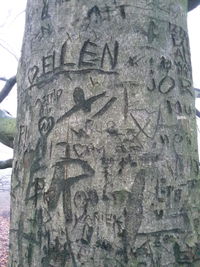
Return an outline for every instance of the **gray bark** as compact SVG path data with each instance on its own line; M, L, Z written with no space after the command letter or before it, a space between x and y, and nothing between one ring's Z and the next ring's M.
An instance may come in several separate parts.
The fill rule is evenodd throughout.
M18 75L18 135L15 141L12 184L12 199L9 267L48 267L139 266L200 266L199 225L199 174L197 148L194 97L186 19L187 0L148 1L124 0L58 0L50 1L28 0L25 35Z

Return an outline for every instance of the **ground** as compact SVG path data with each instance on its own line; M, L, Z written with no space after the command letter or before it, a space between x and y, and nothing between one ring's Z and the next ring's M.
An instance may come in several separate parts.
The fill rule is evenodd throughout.
M6 267L7 265L8 253L8 249L9 227L9 223L10 203L10 198L9 185L9 181L8 177L4 176L3 179L1 176L0 181L0 267Z

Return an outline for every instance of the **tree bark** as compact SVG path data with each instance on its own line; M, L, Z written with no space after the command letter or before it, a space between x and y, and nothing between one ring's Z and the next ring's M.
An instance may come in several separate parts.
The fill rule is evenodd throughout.
M200 266L199 228L199 169L197 147L194 96L186 20L187 12L187 1L183 0L148 1L122 0L70 0L38 1L28 0L25 34L18 74L18 135L15 141L12 184L12 199L9 267L30 267L129 266Z

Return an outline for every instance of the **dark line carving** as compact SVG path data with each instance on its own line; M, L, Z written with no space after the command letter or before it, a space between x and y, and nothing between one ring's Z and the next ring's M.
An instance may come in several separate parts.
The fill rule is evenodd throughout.
M172 108L171 103L168 99L166 102L169 115L170 113L171 115L173 111Z
M175 88L175 82L173 78L169 76L165 76L160 82L159 85L158 90L159 88L160 93L164 94L168 94L169 92ZM167 88L163 88L166 82L168 87Z
M94 118L102 116L105 112L106 114L106 112L113 104L117 99L116 97L112 97L103 107L103 108L100 109L96 114L91 117Z
M67 40L66 43L65 41L63 45L62 45L60 57L60 65L63 66L68 66L72 67L76 65L75 63L65 63L65 58L67 50Z
M158 28L154 21L150 21L147 35L148 39L148 43L152 44L151 43L155 40L154 39L158 37L158 32L157 34Z
M46 36L44 35L50 36L51 35L53 31L52 27L48 22L48 24L44 26L45 25L41 26L42 37Z
M35 178L33 183L30 185L32 189L33 187L34 189L34 193L32 195L28 194L30 195L26 198L26 202L32 200L34 203L36 208L37 206L39 196L40 197L42 197L42 192L45 186L45 178Z
M156 83L154 78L151 79L152 84L152 88L151 89L148 85L147 87L147 90L152 92L153 91L156 89Z
M182 107L180 101L177 101L175 105L175 109L176 113L180 115L181 113L182 115L183 110L182 112Z
M41 263L42 263L42 267L46 267L55 266L51 264L53 259L54 263L59 263L61 267L62 266L65 266L67 261L70 259L70 251L68 242L65 242L63 246L59 241L58 236L53 243L50 239L50 236L49 238L47 247L46 244L43 248L43 252L44 250L45 257L43 257ZM68 245L68 249L67 248ZM75 264L74 266L76 266Z
M32 156L31 154L30 172L30 174L27 188L26 192L25 203L26 205L30 199L30 196L31 190L34 186L34 175L37 171L46 169L46 167L42 162L42 160L45 156L47 147L47 143L46 136L41 136L38 141L36 146L35 151L30 152L28 153L33 154ZM34 202L37 203L37 201Z
M87 50L89 46L90 47L96 50L97 46L96 44L92 42L91 43L89 39L86 41L85 41L80 51L80 55L78 65L79 68L84 67L92 67L96 65L96 61L97 62L101 59L97 58L97 54L98 53ZM85 62L85 55L90 56L90 60L89 57Z
M115 71L107 71L100 69L96 68L92 68L77 70L64 70L61 68L55 68L54 71L51 76L48 74L42 74L39 78L41 79L34 83L32 82L30 87L26 88L26 90L33 88L35 86L36 86L40 89L41 88L45 85L49 83L54 81L59 75L63 75L71 81L72 80L70 76L70 74L78 74L76 75L83 74L88 74L93 72L102 75L119 75L119 73Z
M134 122L139 129L140 130L138 134L137 133L137 137L141 132L148 138L151 138L144 130L148 125L150 122L150 121L149 119L143 128L142 128L138 122L132 114L131 112L130 114Z
M76 129L71 128L71 130L79 139L84 138L89 138L89 136L84 129L74 130Z
M127 88L124 88L124 119L126 122L128 115L128 107L129 103L128 98L128 93Z
M101 61L101 68L103 68L106 55L107 54L110 61L110 63L113 70L116 66L118 61L119 45L119 44L116 40L114 46L114 51L113 55L112 55L109 47L107 43L105 45L103 51L103 53Z
M181 93L186 93L192 96L193 96L192 89L192 85L191 81L184 78L183 78L179 80L180 84Z
M117 7L120 9L120 14L122 18L122 19L126 19L126 7L129 5L121 5Z
M65 146L65 150L64 155L65 158L70 158L71 149L70 148L70 144L67 142L60 142L55 145L57 146L61 146L61 147Z
M54 50L53 54L42 58L42 64L43 74L47 74L53 72L54 72L55 68L55 52Z
M162 144L164 145L168 145L169 143L169 137L166 135L160 135L160 139Z
M95 5L95 6L90 9L89 10L87 15L89 19L90 23L91 23L93 15L95 18L95 23L97 24L101 24L102 22L102 17L100 9L99 10L98 6Z
M138 63L145 57L143 56L138 57L138 55L131 57L129 57L128 64L132 67L138 67Z
M31 85L32 83L33 85L33 83L37 77L39 72L39 68L36 66L34 66L28 70L28 79Z
M95 172L93 168L85 161L80 159L76 159L68 158L67 159L63 159L62 161L56 163L54 172L51 184L48 190L45 194L45 200L47 201L48 205L49 211L54 211L57 207L58 203L61 193L63 193L63 206L65 217L66 224L67 223L71 223L72 221L71 195L71 186L83 179L85 179L94 176ZM79 166L82 168L83 172L82 174L72 177L68 177L67 174L67 168L71 165Z
M57 121L58 122L62 121L64 118L68 118L69 117L73 114L80 110L81 110L86 113L87 112L91 112L91 108L92 104L98 100L100 98L104 97L106 94L106 92L104 92L95 96L93 96L87 99L85 99L85 95L83 89L79 87L76 87L74 90L73 97L75 104L72 108L59 118Z
M39 120L38 127L39 131L42 136L47 136L52 129L53 129L55 122L54 123L54 118L52 117L43 117Z
M167 73L167 75L169 71L172 67L172 63L171 60L167 60L164 56L161 57L161 61L159 67L159 68L164 71L164 69Z
M41 18L43 20L49 18L50 16L48 12L49 10L49 0L43 0L43 6Z

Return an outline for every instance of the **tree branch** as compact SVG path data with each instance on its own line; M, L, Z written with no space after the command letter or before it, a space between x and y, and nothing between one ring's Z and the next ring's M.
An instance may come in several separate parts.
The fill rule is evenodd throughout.
M0 77L0 81L5 81L6 83L7 79L3 77L2 77Z
M16 76L14 76L7 80L5 85L1 91L0 94L0 103L4 100L11 90L15 84L16 82Z
M0 47L1 47L14 57L17 61L18 63L19 60L15 54L9 49L1 43L0 42ZM2 40L0 39L0 41L4 41Z
M200 89L196 88L194 88L195 92L195 96L196 98L200 98Z
M16 118L12 117L7 111L3 110L0 109L0 142L9 147L13 148L13 141L15 136L16 130Z
M197 108L196 110L196 115L199 119L200 117L200 112Z
M188 11L190 11L197 7L200 3L200 0L188 0Z
M0 162L0 169L12 168L12 165L13 159L7 159L9 160L1 161Z

